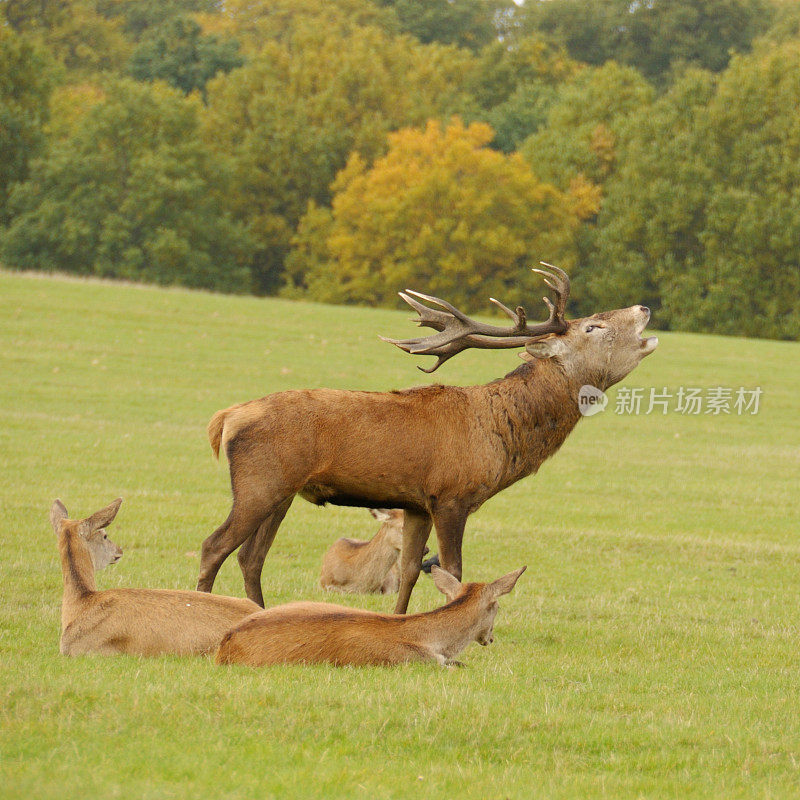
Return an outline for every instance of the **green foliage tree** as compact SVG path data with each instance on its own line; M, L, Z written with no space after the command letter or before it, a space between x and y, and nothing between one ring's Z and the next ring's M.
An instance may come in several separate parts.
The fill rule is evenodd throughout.
M247 223L259 245L254 268L262 292L274 291L282 281L283 259L288 252L291 236L309 201L324 204L330 200L330 184L353 150L358 152L369 162L384 151L387 132L409 123L418 124L452 104L451 96L469 56L452 48L421 45L409 37L391 37L378 28L363 28L350 37L315 28L298 29L287 42L269 42L260 57L226 76L219 76L209 84L205 134L218 152L236 154L237 216Z
M111 20L119 20L126 35L137 42L147 32L155 32L174 18L195 14L219 12L221 3L217 0L95 0L95 7L98 13Z
M381 5L392 8L396 14L402 31L411 34L424 43L452 44L476 51L497 39L498 33L510 15L514 6L512 0L379 0Z
M786 338L800 338L800 258L796 247L800 230L800 134L796 112L800 99L800 44L792 41L781 47L759 50L746 57L735 57L716 84L706 75L691 72L647 114L633 119L623 167L607 186L608 198L600 215L593 287L599 296L619 281L628 300L644 290L660 305L658 320L667 326L732 334Z
M620 135L630 115L650 106L654 90L635 69L608 62L600 67L584 68L558 87L546 111L546 123L524 142L519 151L540 177L573 195L583 223L577 238L580 255L572 301L579 313L592 313L595 299L587 290L588 284L581 271L592 253L595 219L601 205L604 185L619 166Z
M29 180L15 187L9 204L15 216L0 238L0 253L8 266L97 275L242 292L251 288L247 265L250 255L247 235L225 210L225 162L212 156L198 138L198 103L163 84L148 85L122 80L109 87L105 100L92 108L79 120L73 134L55 144L47 155L33 164Z
M633 3L628 0L528 0L521 13L523 28L548 34L565 45L573 58L596 66L612 59L637 67L649 80L665 82L674 64L690 64L717 71L726 67L731 50L748 52L753 39L768 28L774 13L774 6L767 0L653 0Z
M0 154L0 225L7 220L7 205L9 189L13 182L22 180L26 177L30 159L40 151L44 144L43 126L48 116L48 101L52 85L52 76L48 60L42 51L9 30L0 28Z
M161 79L186 93L197 89L204 93L206 82L220 72L226 72L243 65L244 59L239 54L239 44L234 40L222 40L212 35L203 35L200 26L191 18L184 16L175 16L144 37L132 55L129 67L130 74L138 80L148 80Z
M332 36L345 37L356 34L364 27L377 28L388 34L400 34L400 25L393 11L370 0L277 0L226 0L218 16L205 18L204 30L225 35L236 39L242 43L243 49L248 56L256 55L267 45L277 42L289 44L298 33L310 29Z
M395 303L397 287L420 286L468 310L486 306L486 297L512 295L531 263L546 256L568 266L574 263L574 234L578 221L571 198L539 180L520 157L504 155L487 147L493 136L491 129L481 122L465 126L455 118L446 128L431 120L424 130L410 128L391 134L389 152L371 167L356 154L337 178L332 210L312 207L301 224L289 264L289 293L329 302Z
M690 70L663 96L640 113L633 113L617 131L619 136L618 168L605 181L603 203L586 260L588 266L582 274L590 304L605 306L641 302L655 309L654 324L665 324L659 287L661 271L675 272L703 262L704 254L698 235L702 228L705 205L712 181L711 166L706 162L703 137L698 134L698 123L714 92L714 79L709 72Z
M576 72L578 65L567 56L563 48L554 45L537 36L528 36L493 42L483 48L476 58L470 72L465 76L464 87L468 97L467 103L459 112L466 120L482 120L488 122L495 131L494 146L507 153L516 151L522 142L544 124L549 107L556 96L556 87Z
M570 80L559 86L556 98L548 108L547 124L523 143L520 151L538 175L565 188L579 176L597 184L602 184L617 165L617 130L630 115L648 107L653 100L653 89L634 68L621 66L612 61L600 67L582 69Z

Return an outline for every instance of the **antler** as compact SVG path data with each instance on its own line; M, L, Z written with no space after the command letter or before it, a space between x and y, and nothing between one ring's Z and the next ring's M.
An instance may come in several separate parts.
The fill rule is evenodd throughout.
M529 326L523 307L519 306L513 311L494 298L489 299L514 321L511 327L502 327L478 322L468 317L448 302L435 297L410 290L399 293L400 297L418 312L418 325L432 328L440 332L430 336L404 340L380 338L411 354L428 354L438 356L436 364L428 369L417 367L427 373L431 373L451 357L468 348L494 349L522 347L535 337L550 333L565 333L567 326L564 316L570 285L568 275L559 268L544 262L539 262L549 270L534 268L533 271L543 276L546 284L555 291L555 304L546 295L543 299L550 311L549 319L544 323ZM432 309L413 298L434 304L445 310Z

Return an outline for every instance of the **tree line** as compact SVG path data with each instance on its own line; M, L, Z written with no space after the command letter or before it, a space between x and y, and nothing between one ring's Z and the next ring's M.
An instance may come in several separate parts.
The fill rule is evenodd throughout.
M8 268L47 270L333 302L394 305L397 290L409 286L446 297L469 312L485 308L488 295L520 301L531 288L526 269L541 258L564 266L573 276L575 314L642 301L653 308L660 327L792 339L800 336L800 5L788 0L529 0L521 6L507 0L57 0L1 0L0 7L0 259Z

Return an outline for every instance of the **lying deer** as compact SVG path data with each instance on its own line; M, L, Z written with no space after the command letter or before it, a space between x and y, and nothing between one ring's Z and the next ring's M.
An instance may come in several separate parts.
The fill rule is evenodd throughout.
M320 584L324 589L356 593L373 593L388 594L396 592L399 586L399 568L398 563L402 547L402 535L404 515L402 509L369 509L370 513L383 524L372 540L365 541L348 538L340 538L332 545L323 557Z
M119 560L123 551L108 538L105 528L114 520L122 501L117 499L107 507L82 520L70 520L60 499L55 501L50 512L51 523L57 536L63 574L62 627L60 651L63 655L77 655L89 653L146 655L173 654L200 654L212 651L232 626L261 608L249 600L189 591L137 589L114 589L97 591L94 572Z
M219 664L242 664L254 667L274 664L327 662L336 666L392 665L415 661L434 661L444 666L457 665L456 656L473 641L485 646L493 642L493 624L498 608L497 598L510 592L526 567L521 568L490 583L462 583L443 569L432 566L434 585L447 597L447 604L433 611L410 615L390 615L325 603L296 602L261 611L245 619L225 635L215 656Z
M216 412L207 427L213 453L226 452L234 501L227 519L204 541L197 589L210 592L221 564L236 547L248 597L263 606L261 574L265 557L296 494L313 503L405 509L399 590L395 613L404 613L421 567L422 555L431 527L435 524L441 566L460 580L462 573L462 540L467 518L493 495L535 471L557 451L581 418L578 393L586 383L604 391L621 380L658 346L656 337L641 338L651 311L639 305L568 321L564 318L570 283L563 270L537 270L555 292L555 302L545 297L551 315L545 323L530 325L521 306L514 311L494 301L514 322L506 328L474 321L444 300L410 291L400 294L419 314L419 323L439 332L428 337L392 342L408 353L436 355L439 359L429 372L466 348L524 348L532 359L501 379L485 385L462 387L434 385L393 392L361 392L324 389L282 392Z

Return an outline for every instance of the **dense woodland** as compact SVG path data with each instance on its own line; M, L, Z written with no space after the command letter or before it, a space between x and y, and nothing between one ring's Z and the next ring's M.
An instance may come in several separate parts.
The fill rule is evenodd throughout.
M489 295L536 308L529 266L541 258L565 267L572 274L574 314L641 301L654 308L656 326L797 340L800 330L800 2L779 0L529 0L520 6L506 0L0 0L0 261L9 268L46 270L343 303L396 304L396 290L408 286L443 296L467 310L485 309Z

